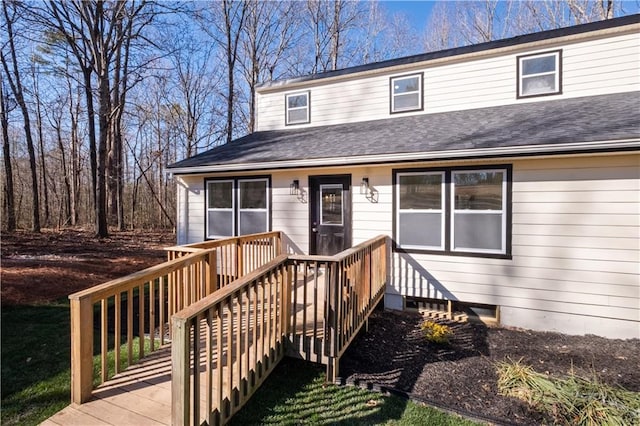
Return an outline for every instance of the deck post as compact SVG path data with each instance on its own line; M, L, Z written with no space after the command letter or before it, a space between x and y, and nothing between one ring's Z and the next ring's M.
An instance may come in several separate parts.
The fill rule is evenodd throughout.
M171 407L172 425L180 426L190 423L190 360L189 341L190 335L187 322L183 319L174 317L172 320L172 332L171 361L172 370L171 379Z
M208 259L206 259L206 281L207 285L206 294L207 296L211 294L219 289L218 285L217 276L217 252L218 251L214 250L209 253Z
M90 296L76 298L70 298L71 332L71 402L75 404L81 404L88 401L92 395L93 383L93 304Z

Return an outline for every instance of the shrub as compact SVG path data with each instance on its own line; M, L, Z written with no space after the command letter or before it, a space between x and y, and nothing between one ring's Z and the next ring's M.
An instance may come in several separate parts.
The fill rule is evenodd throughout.
M431 342L439 344L449 344L449 339L453 333L450 327L446 325L442 324L429 320L426 321L421 324L421 330L422 330L426 339Z
M640 393L628 391L622 388L609 386L598 381L594 374L593 379L579 377L571 373L566 379L551 378L546 375L535 372L530 366L522 364L522 360L514 361L497 363L499 392L503 395L515 397L525 401L532 406L552 416L557 423L571 425L617 425L640 424Z

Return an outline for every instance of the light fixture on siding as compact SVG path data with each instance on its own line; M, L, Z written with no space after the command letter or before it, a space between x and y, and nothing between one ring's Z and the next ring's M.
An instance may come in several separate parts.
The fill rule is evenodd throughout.
M290 185L290 195L299 195L300 188L298 179L294 179Z
M368 177L363 177L360 186L360 193L364 195L372 203L378 203L378 191L374 187L370 186L369 179Z
M369 178L367 177L363 177L360 186L360 193L364 195L368 194L369 190Z

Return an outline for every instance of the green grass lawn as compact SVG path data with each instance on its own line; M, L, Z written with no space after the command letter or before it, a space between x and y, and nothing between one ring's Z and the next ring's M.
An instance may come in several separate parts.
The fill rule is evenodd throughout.
M475 425L476 423L443 412L396 396L385 396L378 393L350 386L343 387L325 383L324 367L302 361L285 358L242 410L233 417L231 425L294 425L306 424L319 425L395 425L399 426L430 425Z
M68 303L61 302L47 305L29 306L2 307L1 318L2 343L1 348L1 401L0 420L3 425L36 425L70 403L70 359L69 308Z
M30 306L3 307L1 314L2 343L1 348L1 400L0 421L2 425L36 425L68 405L70 401L70 362L69 309L68 302L64 300L54 304ZM475 423L393 396L386 396L353 387L325 386L323 367L296 360L286 359L281 363L249 402L233 419L233 424L239 425L256 424L317 424L366 425L376 424L395 425L471 425Z

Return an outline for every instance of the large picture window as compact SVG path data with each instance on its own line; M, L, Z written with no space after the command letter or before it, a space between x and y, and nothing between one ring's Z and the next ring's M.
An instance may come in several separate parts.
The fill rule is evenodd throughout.
M517 57L518 81L518 98L522 97L551 95L561 93L561 51L554 51L545 53L521 56Z
M394 194L395 216L394 238L398 249L450 253L473 253L505 256L509 254L509 202L510 198L509 187L511 170L508 165L494 168L425 170L394 170Z
M206 223L206 238L218 238L264 232L269 231L269 213L270 209L269 192L269 178L246 178L211 180L206 180L206 198L207 202Z

